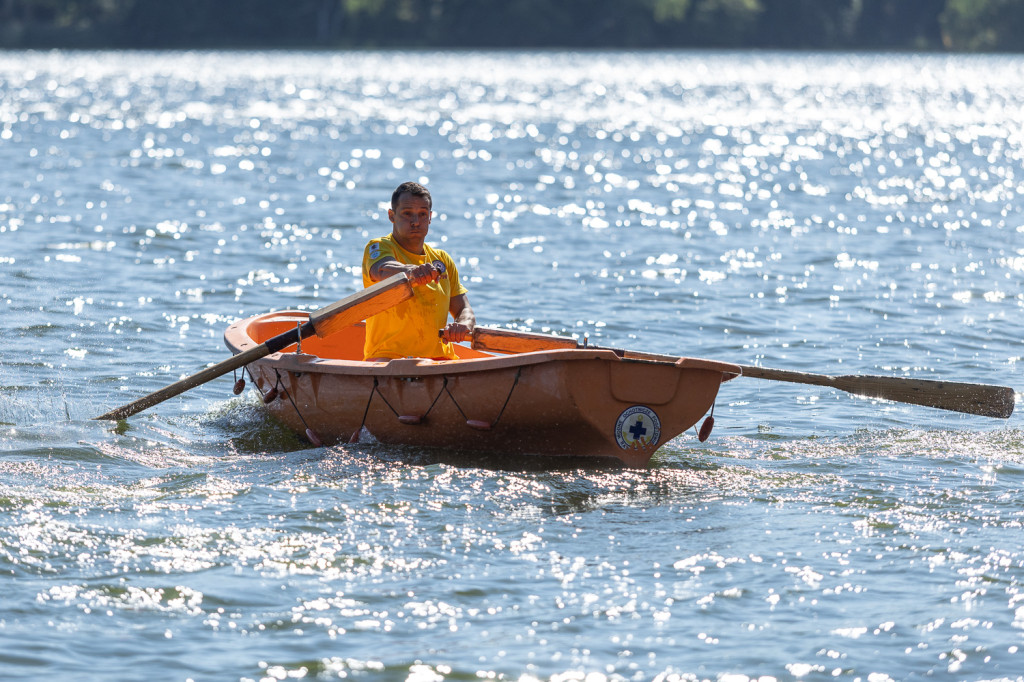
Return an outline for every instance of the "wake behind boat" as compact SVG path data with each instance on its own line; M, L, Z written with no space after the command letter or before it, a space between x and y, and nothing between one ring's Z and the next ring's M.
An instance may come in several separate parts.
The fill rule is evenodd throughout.
M317 441L336 443L362 438L384 443L498 454L616 458L629 467L645 467L658 447L695 425L713 406L721 383L740 375L739 365L695 358L638 358L608 349L575 348L490 354L467 346L457 346L458 359L439 361L411 357L382 362L363 362L364 325L359 323L341 328L325 338L311 337L247 364L247 371L263 396L268 410L288 427ZM234 354L244 353L308 321L307 312L287 311L254 316L234 323L225 331L225 343Z

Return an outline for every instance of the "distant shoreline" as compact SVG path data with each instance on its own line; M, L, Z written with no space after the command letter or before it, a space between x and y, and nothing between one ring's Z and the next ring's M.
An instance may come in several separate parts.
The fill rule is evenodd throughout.
M69 0L11 0L0 4L0 50L311 50L320 51L402 49L469 51L478 50L749 50L956 53L1024 53L1024 4L1015 0L938 0L918 3L907 0L861 0L855 3L817 3L795 0L560 0L557 4L525 0L299 0L284 4L276 0L105 0L101 2L73 2Z

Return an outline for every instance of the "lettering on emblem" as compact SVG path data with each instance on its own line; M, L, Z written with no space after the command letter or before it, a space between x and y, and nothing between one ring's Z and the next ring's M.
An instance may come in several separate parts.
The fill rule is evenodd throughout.
M638 449L647 447L658 442L660 438L660 420L655 412L646 406L637 405L628 408L621 413L616 422L615 433L617 444L623 449Z

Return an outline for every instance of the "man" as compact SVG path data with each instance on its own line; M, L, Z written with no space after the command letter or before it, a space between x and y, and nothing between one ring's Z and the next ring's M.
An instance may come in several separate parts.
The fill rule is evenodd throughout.
M370 241L365 247L362 265L363 284L368 286L400 272L406 272L413 285L414 297L367 320L364 358L368 361L383 361L404 357L423 357L437 359L454 359L456 355L452 343L468 340L475 325L475 316L468 301L467 291L459 279L457 268L449 254L425 244L432 215L432 198L426 187L414 182L405 182L393 192L388 217L393 226L391 234ZM454 321L447 324L449 312Z

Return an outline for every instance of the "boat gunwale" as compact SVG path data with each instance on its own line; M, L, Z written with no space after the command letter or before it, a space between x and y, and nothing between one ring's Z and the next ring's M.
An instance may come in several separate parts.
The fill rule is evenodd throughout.
M314 354L293 352L286 348L262 358L256 362L270 364L289 371L331 374L408 377L473 373L554 362L597 360L614 362L673 366L681 370L704 370L721 372L723 382L740 376L742 371L739 365L709 359L671 356L593 348L543 350L512 354L497 354L485 357L460 358L455 360L435 360L423 358L401 358L383 362L372 362L320 357ZM263 343L249 336L248 327L260 319L281 316L290 319L300 319L309 313L289 310L262 314L239 320L229 325L224 334L224 341L234 355Z

